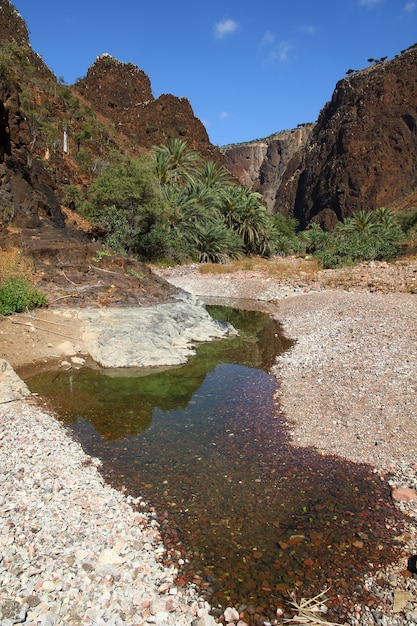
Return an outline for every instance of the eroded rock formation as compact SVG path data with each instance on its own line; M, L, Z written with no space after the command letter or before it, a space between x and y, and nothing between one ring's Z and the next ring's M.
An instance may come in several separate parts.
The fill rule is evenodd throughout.
M90 102L95 111L104 116L112 122L117 130L132 139L137 147L146 148L166 143L170 138L180 138L187 142L190 148L197 150L206 157L221 161L221 154L210 142L205 128L199 119L195 117L188 98L180 98L166 93L155 99L152 93L150 78L133 63L122 63L106 53L97 58L93 65L89 68L86 77L75 84L74 88Z
M303 125L296 129L283 131L261 140L226 146L222 149L228 168L241 184L246 185L261 193L268 209L272 212L274 208L276 195L281 183L282 177L289 161L306 143L312 131L313 125Z
M275 197L273 211L295 216L303 228L313 219L328 225L351 215L356 210L371 210L383 206L392 207L417 189L417 47L412 47L390 61L380 62L346 77L337 84L331 100L322 110L317 123L305 147L292 158L287 167Z

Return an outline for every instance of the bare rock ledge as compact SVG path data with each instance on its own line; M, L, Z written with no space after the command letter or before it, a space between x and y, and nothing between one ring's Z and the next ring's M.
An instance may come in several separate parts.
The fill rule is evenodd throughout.
M147 308L120 308L112 307L100 309L81 309L77 314L82 323L83 344L93 359L103 367L133 367L166 366L184 364L195 352L195 343L208 341L238 334L230 324L212 319L199 299L189 294L181 293L175 295L170 301Z

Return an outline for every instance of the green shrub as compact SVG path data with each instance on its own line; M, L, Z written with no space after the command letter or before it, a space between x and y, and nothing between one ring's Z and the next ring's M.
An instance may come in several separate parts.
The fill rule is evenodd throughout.
M36 307L46 306L48 304L46 296L31 284L29 280L24 277L16 276L10 276L0 287L0 315L9 315L15 312L21 312L27 309L32 309Z
M408 235L409 232L417 226L417 207L410 207L405 210L397 213L397 219L400 226L403 231Z
M186 239L184 235L165 225L155 225L149 232L138 238L136 250L139 257L144 261L149 261L164 262L171 264L183 263L192 260L196 260L196 252Z
M285 256L291 254L296 254L305 251L305 243L297 236L297 231L299 224L295 218L287 217L281 214L275 214L272 218L272 223L271 238L275 254Z
M405 235L400 226L396 215L388 209L382 207L371 212L358 211L338 225L332 233L328 233L322 230L320 226L313 223L309 229L300 234L300 238L305 242L307 251L313 254L325 269L333 269L360 261L383 260L391 260L401 252L401 247L405 240Z

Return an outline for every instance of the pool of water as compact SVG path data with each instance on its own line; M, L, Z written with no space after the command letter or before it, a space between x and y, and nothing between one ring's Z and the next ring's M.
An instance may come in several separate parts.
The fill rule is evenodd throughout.
M361 585L364 574L396 558L393 539L401 525L399 513L389 504L389 488L367 466L319 454L313 449L299 449L291 445L284 419L278 415L274 398L277 382L268 372L278 352L289 347L278 326L267 314L212 307L212 314L232 322L240 331L240 338L201 345L197 355L185 366L143 376L143 371L90 370L46 372L27 381L31 389L49 398L62 419L87 452L102 459L104 475L114 486L143 497L154 506L168 551L168 559L186 561L178 582L196 582L212 605L241 607L246 620L251 624L274 618L277 607L285 608L289 590L300 588L304 595L312 595L329 586L331 615L344 614L348 597L373 603Z

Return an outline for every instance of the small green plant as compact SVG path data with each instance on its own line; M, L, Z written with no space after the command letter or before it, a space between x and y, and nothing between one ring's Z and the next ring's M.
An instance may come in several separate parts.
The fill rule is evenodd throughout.
M104 257L108 257L112 256L112 253L109 251L105 249L101 249L103 250L97 250L93 258L93 261L99 263Z
M32 309L38 307L47 306L48 302L46 296L31 284L27 278L20 276L10 276L0 287L0 315L9 315L16 312L21 312L27 309Z
M141 272L136 272L135 270L131 269L130 268L127 272L127 275L131 276L139 280L143 279L144 278L144 274Z

